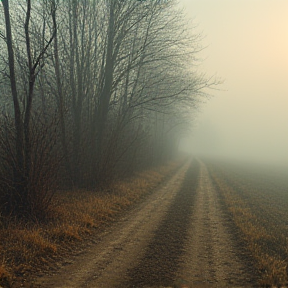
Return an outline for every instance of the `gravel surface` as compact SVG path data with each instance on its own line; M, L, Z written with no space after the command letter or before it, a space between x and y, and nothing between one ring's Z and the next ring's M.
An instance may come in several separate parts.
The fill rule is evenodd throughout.
M165 184L142 203L127 213L124 217L101 233L93 245L87 248L85 252L70 260L54 275L46 275L35 280L35 287L45 288L49 287L58 288L89 287L93 288L170 287L252 287L254 282L251 270L241 256L242 252L231 232L231 223L222 208L218 194L213 185L206 167L202 162L195 160L188 162Z

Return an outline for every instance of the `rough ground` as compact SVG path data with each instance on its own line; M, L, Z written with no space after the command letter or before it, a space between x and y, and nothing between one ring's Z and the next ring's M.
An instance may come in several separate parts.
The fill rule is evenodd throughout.
M223 211L217 192L213 186L206 168L204 164L195 160L184 165L166 184L120 220L102 233L92 246L88 247L86 251L71 260L54 275L46 275L36 279L34 287L70 288L75 287L107 288L144 287L251 287L253 283L253 276L243 258L237 242L231 233L231 224Z

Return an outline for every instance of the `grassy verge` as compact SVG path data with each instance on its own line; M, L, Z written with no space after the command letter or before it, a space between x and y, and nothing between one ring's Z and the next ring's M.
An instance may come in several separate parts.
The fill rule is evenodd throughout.
M279 192L273 185L269 187L268 183L253 183L253 179L249 179L249 175L231 175L231 172L223 171L216 168L210 170L213 179L218 187L227 208L235 225L245 241L248 249L255 260L256 266L261 276L259 284L264 287L287 287L288 281L288 238L287 223L284 223L283 218L284 214L286 214L284 219L287 219L287 209L283 210L283 206L278 203L277 195ZM288 200L288 195L286 195L286 201Z
M128 179L118 181L112 184L104 190L100 191L87 191L83 190L73 191L58 191L53 200L50 212L50 220L45 224L41 223L37 224L15 222L6 220L1 222L0 231L0 286L5 287L17 287L20 281L24 282L28 278L30 274L47 269L52 266L56 259L60 259L70 253L71 249L93 236L99 229L119 216L121 212L139 201L156 188L181 165L181 161L177 162L172 162L160 167L139 173Z

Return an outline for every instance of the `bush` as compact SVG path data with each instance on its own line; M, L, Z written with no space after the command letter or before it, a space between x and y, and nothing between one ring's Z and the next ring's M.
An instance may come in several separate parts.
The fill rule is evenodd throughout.
M49 210L50 203L56 183L58 167L61 160L56 144L58 135L57 122L53 120L43 122L36 113L32 118L29 137L29 143L25 142L22 152L26 161L21 165L17 157L16 144L16 134L12 119L7 117L3 118L0 125L0 157L1 161L0 168L0 197L1 203L0 210L3 215L19 218L26 218L38 221L45 218Z

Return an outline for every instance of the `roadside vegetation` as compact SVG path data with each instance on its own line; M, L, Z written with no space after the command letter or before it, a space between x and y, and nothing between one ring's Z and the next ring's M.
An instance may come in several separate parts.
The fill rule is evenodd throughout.
M270 171L261 172L261 168L251 169L235 167L227 165L210 165L210 173L223 199L225 205L228 210L231 217L247 247L254 260L260 276L259 284L263 287L283 287L288 285L288 200L288 178L284 176L285 172L278 170L279 173Z
M79 190L58 191L51 203L49 211L49 220L45 223L25 223L11 220L1 221L0 232L0 243L1 247L0 254L0 285L7 287L19 287L21 282L25 283L31 273L44 272L57 267L57 260L71 252L87 240L92 238L97 232L117 218L123 212L149 194L182 165L183 161L174 161L162 166L135 174L134 176L123 180L118 180L112 183L104 189L93 191L87 190L77 191Z

